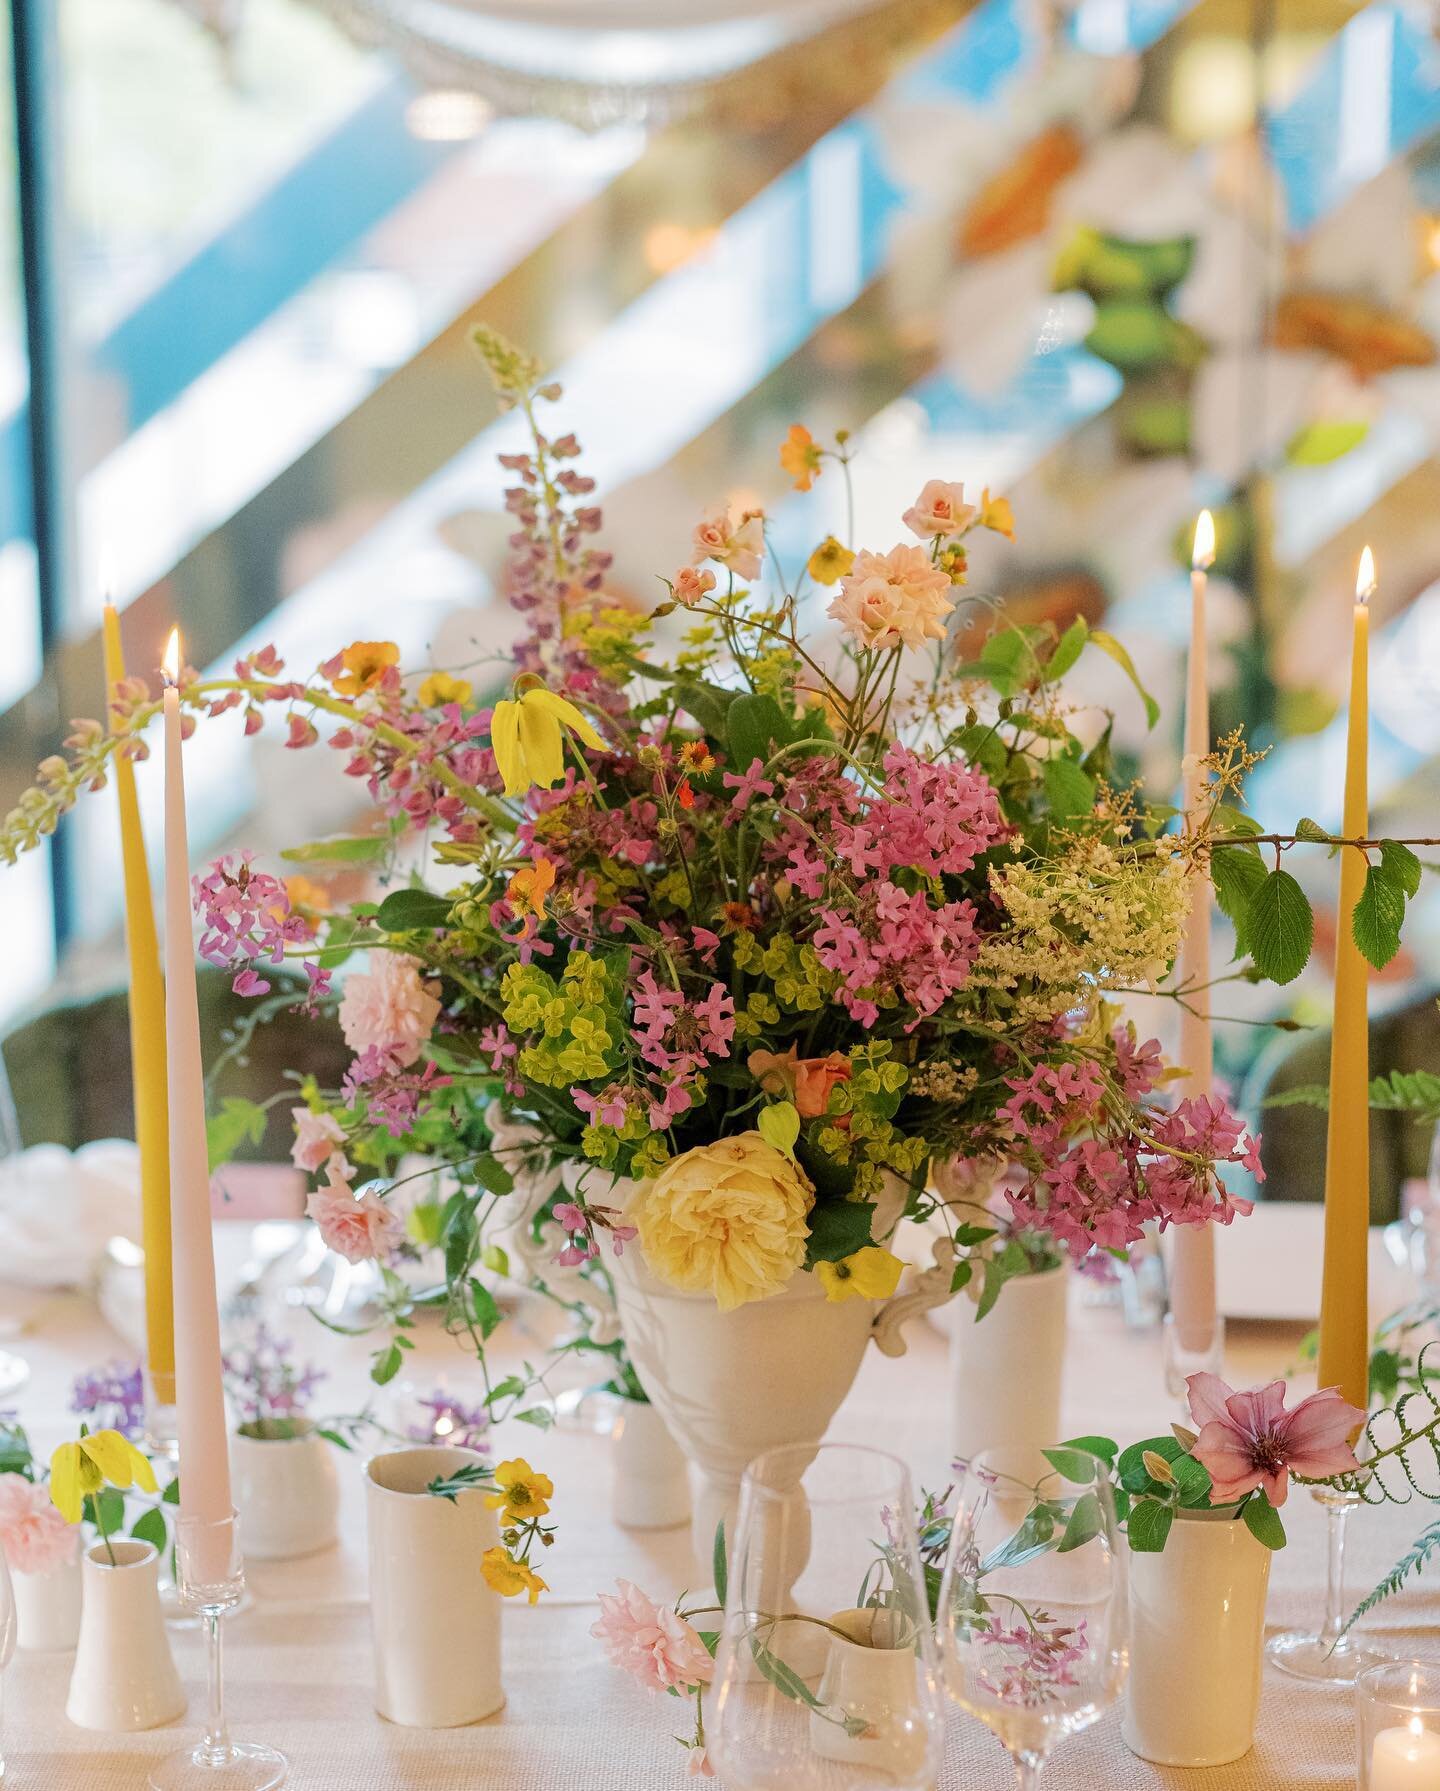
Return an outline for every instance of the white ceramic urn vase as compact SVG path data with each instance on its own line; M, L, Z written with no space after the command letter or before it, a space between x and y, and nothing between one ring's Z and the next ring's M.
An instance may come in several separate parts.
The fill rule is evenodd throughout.
M949 1444L956 1458L969 1461L980 1451L1001 1449L1034 1452L1061 1441L1061 1399L1067 1336L1068 1271L1063 1265L1037 1273L1016 1275L1006 1282L993 1309L977 1322L975 1303L962 1296L951 1301L939 1315L949 1332Z
M332 1448L307 1421L297 1421L288 1435L254 1435L238 1430L229 1439L235 1505L243 1523L245 1554L254 1560L286 1560L316 1553L335 1544L338 1538L339 1483Z
M143 1731L174 1721L185 1711L186 1699L172 1657L158 1592L158 1556L151 1543L116 1537L109 1546L99 1541L84 1552L81 1564L83 1591L80 1630L66 1707L68 1719L81 1728L111 1732Z
M687 1461L655 1406L644 1402L626 1399L612 1433L612 1518L619 1527L639 1531L675 1528L691 1521L691 1495Z
M28 1652L60 1652L75 1648L79 1637L82 1599L82 1571L78 1553L68 1561L40 1573L13 1571L12 1578L17 1627L17 1647Z
M1271 1554L1230 1511L1178 1514L1161 1553L1130 1552L1131 1663L1122 1728L1123 1739L1133 1753L1158 1765L1195 1768L1221 1766L1243 1757L1253 1744L1261 1690L1264 1625Z
M478 1722L502 1707L500 1599L483 1578L481 1558L499 1539L496 1517L479 1489L461 1490L452 1499L429 1493L431 1482L484 1462L473 1450L427 1445L378 1455L367 1466L367 1513L376 1710L389 1721L409 1727L448 1728Z

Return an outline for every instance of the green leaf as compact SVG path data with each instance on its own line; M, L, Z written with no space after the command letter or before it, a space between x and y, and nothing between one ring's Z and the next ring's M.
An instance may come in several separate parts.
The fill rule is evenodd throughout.
M1057 682L1071 669L1078 659L1089 637L1089 629L1084 617L1076 617L1060 637L1044 668L1044 675L1047 682Z
M141 1512L129 1532L134 1539L151 1544L162 1556L168 1541L168 1530L163 1512L155 1507L150 1507Z
M732 768L737 772L744 772L755 759L767 762L775 749L791 740L791 729L774 698L767 695L747 693L736 697L729 706L726 729Z
M477 1279L472 1278L470 1282L471 1301L474 1318L481 1331L482 1339L487 1340L503 1320L501 1310L491 1292Z
M1419 892L1423 871L1421 862L1416 854L1400 842L1388 839L1380 841L1380 855L1382 864L1392 881L1400 887L1407 898L1412 898Z
M1208 1471L1192 1454L1182 1453L1172 1459L1169 1466L1179 1490L1181 1505L1188 1508L1207 1506L1213 1481Z
M266 1109L253 1101L234 1095L223 1097L218 1112L207 1118L206 1129L209 1168L213 1170L230 1160L236 1150L246 1142L258 1145L265 1135L268 1118Z
M1339 459L1361 444L1369 433L1370 425L1364 421L1317 421L1304 426L1290 439L1284 454L1291 465L1303 467L1324 465Z
M488 1270L497 1275L508 1276L510 1272L510 1259L503 1247L497 1244L492 1243L484 1245L480 1253L480 1263Z
M389 835L380 834L360 837L340 837L311 842L284 849L279 855L288 861L306 864L353 864L379 861L387 855L393 843Z
M964 1260L957 1263L952 1276L950 1287L950 1294L956 1294L966 1287L972 1278L974 1271L974 1264L968 1260Z
M1042 768L1042 780L1051 813L1062 821L1091 813L1095 803L1095 784L1089 776L1074 759L1059 755L1045 761Z
M161 1495L163 1503L178 1505L180 1497L180 1480L178 1474L168 1482Z
M800 1133L800 1118L795 1105L787 1100L767 1105L760 1110L757 1121L757 1128L766 1143L793 1161L795 1144Z
M1210 874L1218 906L1236 928L1236 956L1244 956L1249 949L1246 937L1246 928L1250 904L1266 876L1264 864L1255 849L1247 847L1216 847L1210 855Z
M392 891L381 903L376 918L380 927L390 933L431 930L445 926L449 918L451 899L421 888L405 888Z
M707 735L717 742L727 737L727 721L729 709L741 693L735 690L722 689L699 680L679 679L675 683L675 695L680 706L693 717ZM659 675L648 666L642 672L647 677Z
M717 1602L722 1606L726 1603L728 1584L728 1569L726 1547L725 1527L723 1520L716 1527L712 1550L712 1568Z
M482 1403L488 1408L505 1399L512 1398L524 1393L527 1385L526 1381L518 1375L511 1374L505 1377L490 1388Z
M513 1191L514 1181L511 1172L495 1157L487 1155L477 1158L471 1166L471 1171L476 1181L488 1191L497 1195L506 1195Z
M957 1226L952 1236L952 1240L956 1247L969 1249L987 1241L997 1235L996 1228L967 1223L963 1223Z
M123 1525L125 1516L125 1502L124 1493L115 1487L107 1485L95 1496L96 1526L107 1534L112 1535L118 1532Z
M1069 1552L1081 1546L1101 1533L1103 1526L1102 1514L1098 1495L1092 1491L1081 1496L1076 1502L1058 1546L1058 1553Z
M1160 717L1159 705L1142 684L1130 654L1121 641L1105 630L1092 630L1089 637L1091 642L1110 657L1126 674L1143 703L1147 719L1147 727L1153 729Z
M1044 1457L1063 1479L1080 1484L1092 1484L1103 1470L1103 1463L1095 1455L1084 1449L1064 1445L1041 1450Z
M984 1277L984 1285L976 1307L975 1322L979 1323L993 1310L1001 1295L1004 1286L1018 1271L1013 1265L1002 1262L999 1258L993 1257L979 1265Z
M1064 1441L1059 1447L1066 1450L1082 1451L1097 1457L1108 1464L1113 1463L1117 1454L1118 1446L1112 1439L1096 1435L1088 1435Z
M1162 1552L1174 1519L1174 1507L1166 1501L1140 1497L1131 1507L1127 1524L1127 1534L1133 1552Z
M1281 1517L1262 1492L1257 1492L1247 1499L1242 1509L1242 1515L1248 1529L1263 1546L1272 1551L1278 1551L1286 1546L1286 1538Z
M555 1420L555 1413L550 1407L535 1407L514 1414L516 1420L541 1430L547 1430L553 1427Z
M1297 838L1314 843L1330 844L1334 837L1308 816L1300 818L1296 825L1295 832Z
M1276 869L1258 886L1247 907L1244 928L1248 949L1260 974L1269 980L1282 985L1296 979L1308 960L1313 940L1313 914L1308 900L1296 879L1283 869Z
M840 1261L871 1243L871 1224L875 1208L873 1203L861 1201L829 1200L820 1202L812 1209L806 1262L809 1267L817 1261Z
M370 1374L372 1381L377 1385L387 1385L399 1372L403 1362L403 1353L397 1341L392 1341L388 1346L376 1351L373 1356Z
M1406 903L1403 889L1391 879L1382 866L1370 865L1367 869L1364 885L1352 915L1352 937L1363 957L1376 969L1382 969L1398 953Z

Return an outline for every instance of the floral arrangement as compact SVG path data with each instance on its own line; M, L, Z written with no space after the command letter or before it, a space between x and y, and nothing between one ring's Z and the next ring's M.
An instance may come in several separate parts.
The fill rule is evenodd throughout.
M313 1393L326 1374L311 1365L301 1366L295 1362L293 1341L275 1335L262 1321L248 1340L234 1344L223 1354L222 1367L227 1393L240 1418L240 1433L254 1438L283 1439L303 1434L310 1426L309 1406Z

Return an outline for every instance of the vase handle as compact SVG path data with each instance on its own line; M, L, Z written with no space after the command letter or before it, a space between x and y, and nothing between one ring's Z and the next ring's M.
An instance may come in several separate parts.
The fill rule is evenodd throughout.
M578 1266L563 1266L554 1259L567 1240L560 1226L547 1223L536 1237L534 1218L561 1186L561 1172L547 1154L543 1166L537 1165L535 1146L544 1144L542 1132L530 1125L503 1117L494 1104L486 1114L494 1155L513 1176L514 1192L507 1216L507 1246L531 1275L543 1279L552 1293L567 1303L584 1305L592 1314L590 1335L597 1344L611 1344L620 1334L620 1322L613 1295L606 1284L583 1275Z
M910 1280L905 1292L895 1295L881 1307L875 1318L872 1333L877 1346L887 1356L898 1357L904 1354L907 1347L902 1329L909 1321L948 1302L953 1296L952 1284L957 1257L953 1241L947 1236L935 1240L932 1248L933 1266L917 1272Z

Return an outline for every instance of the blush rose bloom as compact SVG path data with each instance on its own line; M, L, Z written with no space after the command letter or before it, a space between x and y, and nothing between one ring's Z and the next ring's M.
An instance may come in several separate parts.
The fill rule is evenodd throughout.
M339 1020L347 1045L359 1055L373 1046L392 1058L399 1068L414 1064L424 1043L430 1038L441 1003L420 975L417 960L403 954L382 951L372 954L368 971L347 978L339 1010Z
M1322 1479L1358 1468L1350 1439L1365 1420L1365 1413L1345 1400L1335 1387L1306 1396L1292 1411L1285 1411L1286 1383L1280 1380L1253 1391L1235 1391L1214 1373L1198 1373L1187 1378L1190 1413L1200 1431L1191 1451L1212 1476L1211 1504L1232 1504L1259 1486L1273 1508L1286 1502L1290 1470L1307 1479Z
M310 1174L318 1172L343 1146L345 1135L338 1121L329 1113L316 1113L303 1106L291 1110L296 1137L291 1149L292 1163L303 1172Z
M857 554L853 570L841 580L839 592L827 610L861 648L920 647L927 639L942 640L945 635L944 619L953 612L950 576L934 565L923 548L899 544L883 556L866 550Z
M332 1167L325 1185L310 1195L306 1209L307 1215L315 1222L326 1246L353 1263L386 1257L404 1238L404 1227L398 1216L373 1192L355 1193Z
M76 1555L77 1533L56 1508L45 1487L33 1483L17 1473L0 1473L0 1547L11 1570L40 1575L69 1562Z
M708 559L724 565L743 581L755 578L761 570L764 550L763 513L750 511L742 515L737 524L732 522L728 504L721 503L706 510L692 533L692 564L699 565Z
M686 566L677 571L672 581L674 599L688 608L717 587L715 576L710 570L699 571L693 566Z
M926 482L914 504L902 514L902 519L912 532L923 539L957 536L976 518L977 508L964 502L963 483L932 479Z
M712 1681L714 1662L693 1626L670 1608L660 1605L628 1580L619 1579L616 1594L598 1594L601 1616L589 1633L601 1642L612 1665L630 1674L650 1692L687 1691Z
M801 1119L814 1119L827 1113L831 1091L836 1084L850 1081L852 1073L850 1061L843 1053L833 1052L825 1056L801 1059L793 1043L785 1054L757 1050L750 1053L746 1065L767 1092L791 1099ZM836 1115L836 1124L842 1129L848 1129L850 1114Z
M635 1195L625 1217L637 1227L646 1263L661 1281L684 1292L711 1292L722 1312L780 1292L804 1263L813 1191L800 1169L753 1130L695 1147L670 1161Z

